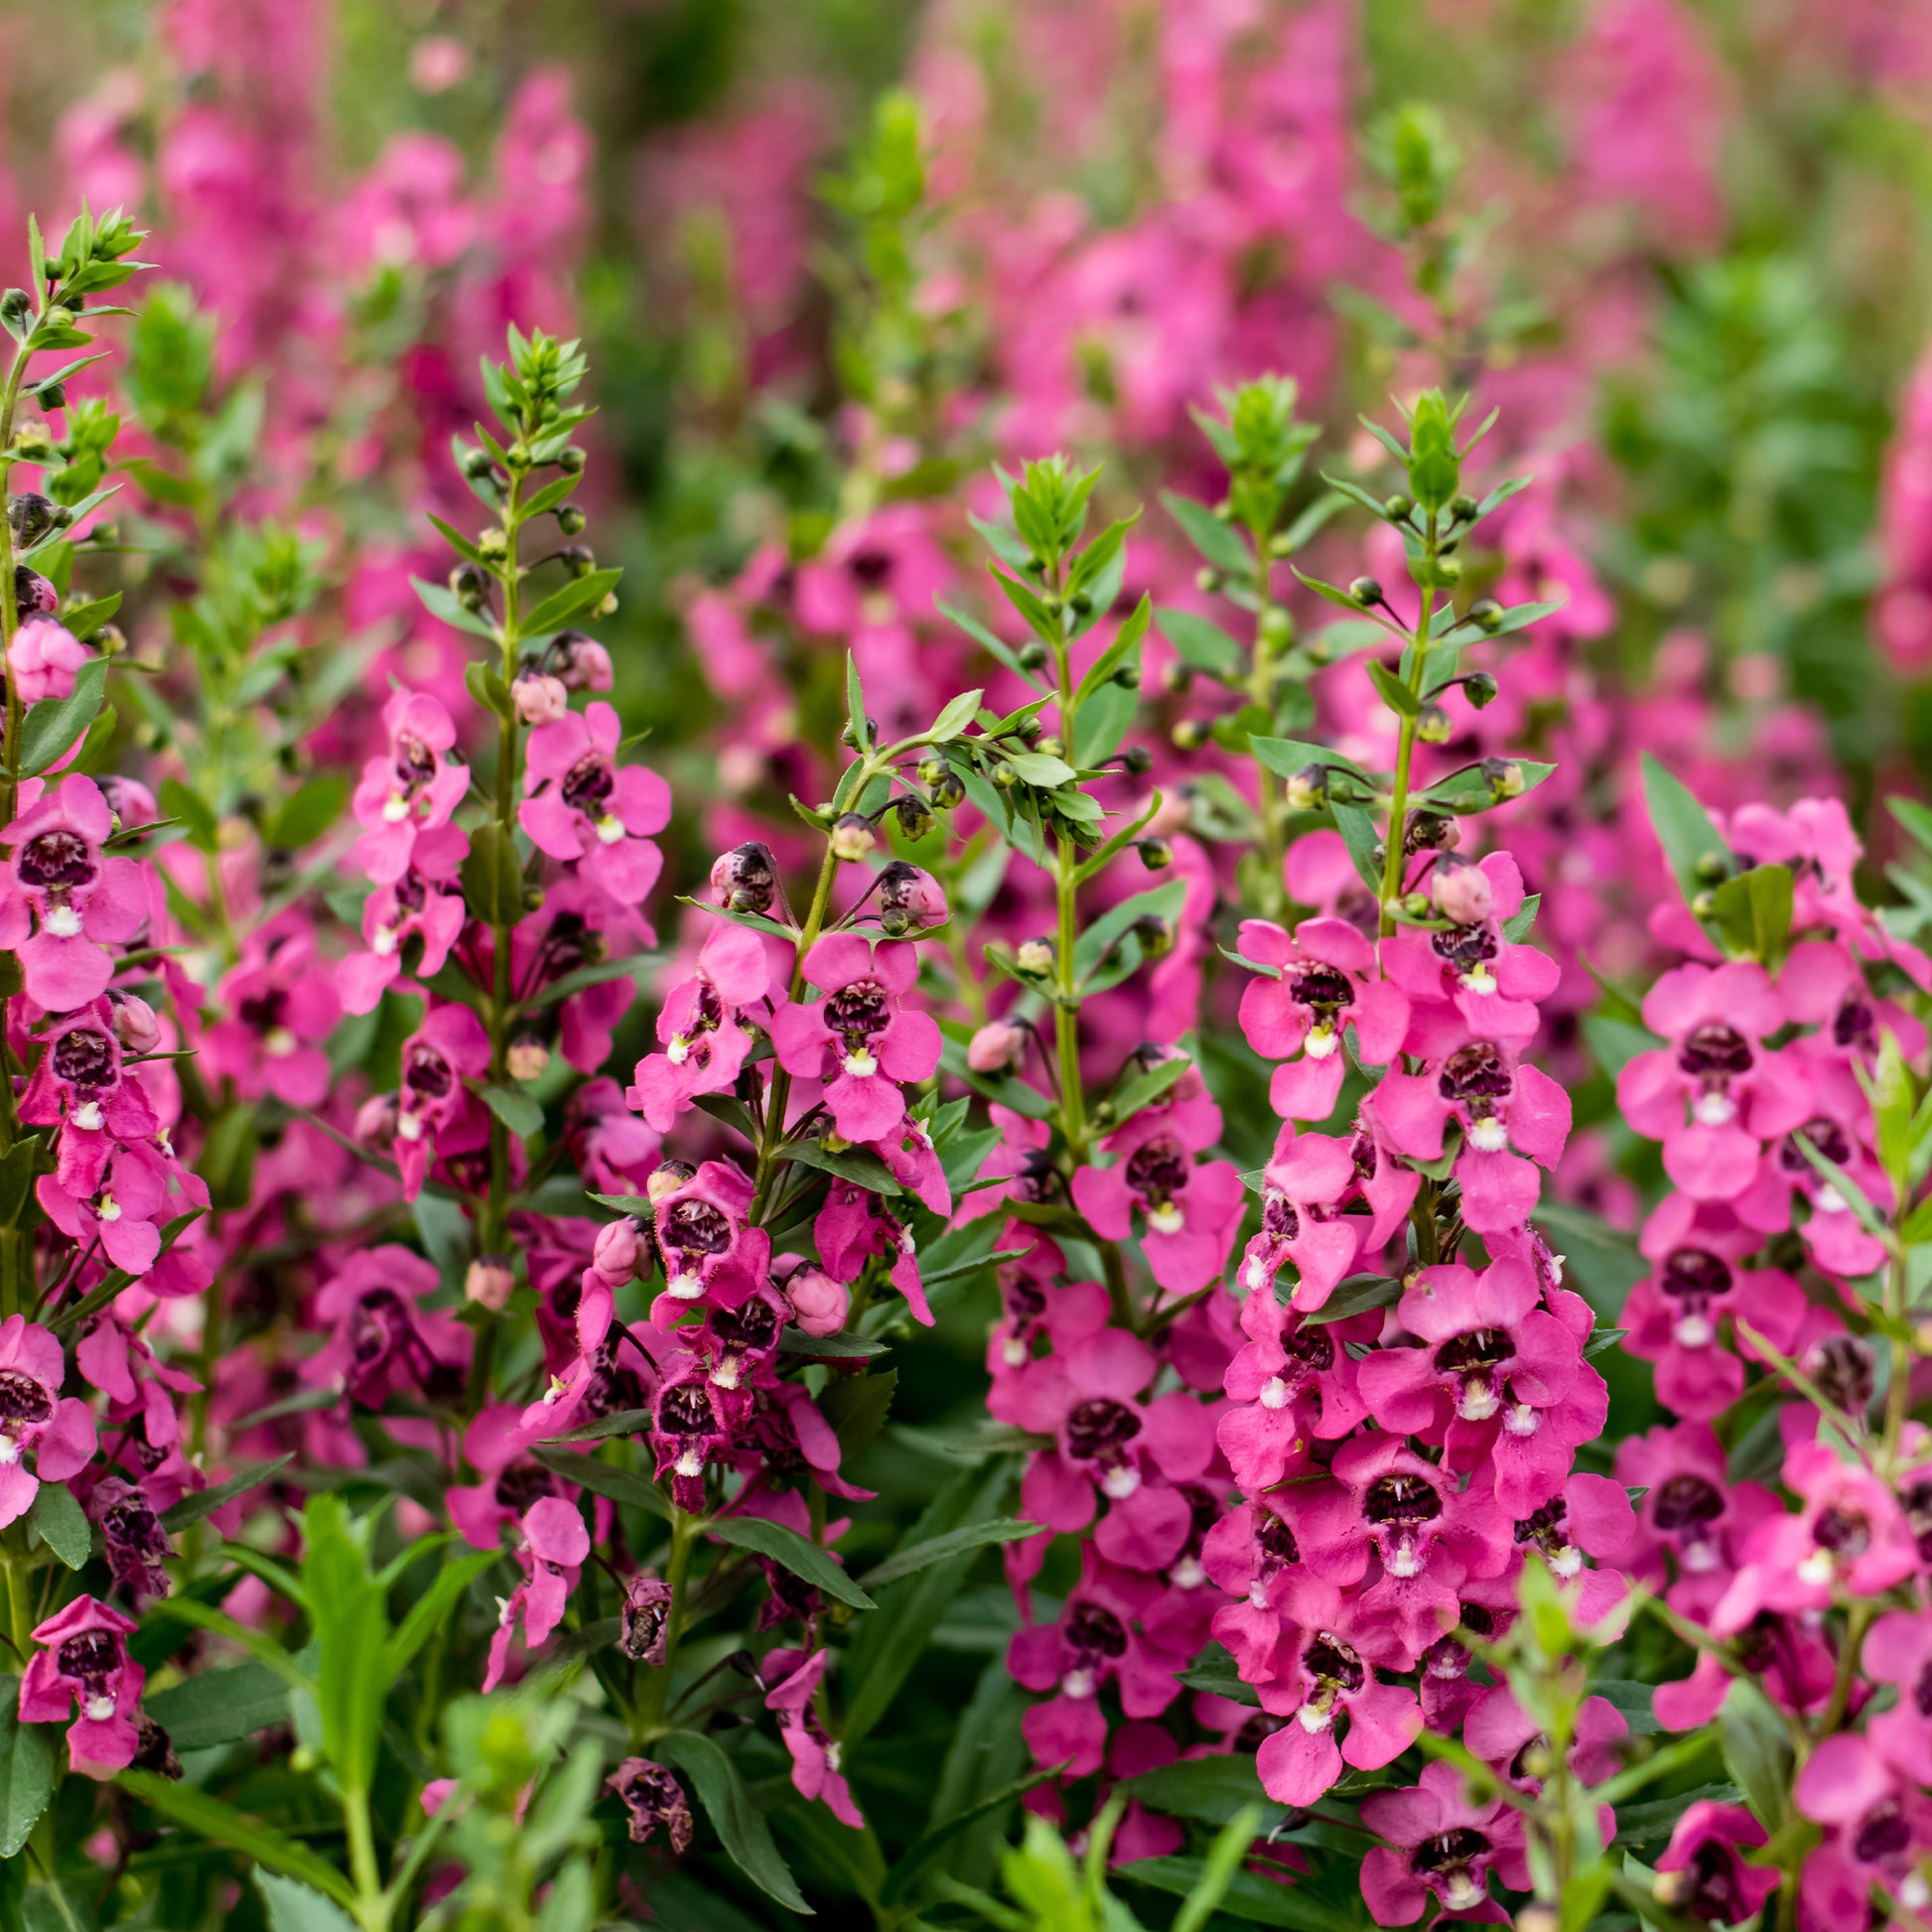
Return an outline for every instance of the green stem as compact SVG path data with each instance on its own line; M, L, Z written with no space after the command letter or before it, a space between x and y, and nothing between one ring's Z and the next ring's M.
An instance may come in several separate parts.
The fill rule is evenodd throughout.
M355 1916L366 1932L385 1932L390 1923L392 1904L382 1885L376 1858L367 1792L358 1788L345 1789L342 1799L351 1876L357 1892Z
M1387 937L1395 931L1394 907L1402 894L1404 843L1418 717L1404 714L1401 719L1385 854L1380 916L1380 933ZM1434 583L1424 586L1420 614L1412 644L1413 660L1405 684L1414 697L1421 698L1436 601ZM1425 536L1425 552L1432 579L1438 554L1439 540L1436 511L1431 511Z
M1285 783L1257 759L1255 765L1258 794L1263 872L1258 909L1265 917L1279 917L1286 909L1285 862L1287 801ZM1278 608L1273 600L1269 533L1250 524L1249 532L1255 546L1256 638L1248 689L1249 701L1267 714L1268 729L1272 731L1276 715L1277 649L1270 635L1270 615Z
M635 1721L637 1742L642 1745L664 1728L663 1718L685 1611L684 1599L692 1549L703 1521L674 1506L670 1551L664 1578L672 1593L665 1626L664 1664L648 1673L637 1707Z

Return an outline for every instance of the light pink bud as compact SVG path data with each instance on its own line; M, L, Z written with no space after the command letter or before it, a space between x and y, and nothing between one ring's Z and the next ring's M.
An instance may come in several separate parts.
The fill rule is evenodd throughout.
M566 631L553 641L551 656L556 674L569 690L609 691L614 684L614 668L609 651L602 643L579 631Z
M809 1264L799 1269L784 1285L784 1293L797 1326L810 1336L828 1336L838 1332L844 1327L850 1304L849 1289L836 1281L821 1268Z
M51 618L37 617L23 623L8 648L7 657L22 702L31 704L46 699L65 699L72 694L76 671L88 661L90 653L66 627Z
M928 873L905 862L894 861L882 871L879 890L882 927L895 937L945 923L950 913L943 888Z
M513 1268L506 1258L485 1256L473 1261L467 1271L465 1283L466 1300L494 1311L500 1311L506 1305L514 1289L515 1283Z
M1494 899L1488 875L1478 866L1466 864L1446 869L1439 863L1434 882L1434 899L1437 910L1452 922L1461 925L1475 924L1489 915Z
M158 1019L151 1006L138 996L111 989L108 994L114 1031L124 1049L131 1054L139 1055L153 1052L160 1043L161 1035Z
M363 1102L356 1112L352 1126L353 1137L359 1144L376 1152L385 1152L394 1145L398 1130L399 1104L397 1094L390 1093L373 1096Z
M511 1078L519 1082L535 1081L547 1068L550 1060L550 1048L540 1039L526 1036L517 1038L510 1043L505 1056L507 1069Z
M634 1217L626 1216L600 1229L595 1241L592 1265L598 1276L614 1288L646 1275L649 1270L649 1249L643 1237L640 1222Z
M525 672L518 675L511 686L511 695L519 718L526 725L535 726L557 722L568 713L568 690L559 678L545 674Z
M969 1042L967 1054L969 1068L976 1073L991 1074L1007 1070L1016 1064L1026 1045L1026 1035L1023 1030L1004 1022L993 1022L979 1029Z

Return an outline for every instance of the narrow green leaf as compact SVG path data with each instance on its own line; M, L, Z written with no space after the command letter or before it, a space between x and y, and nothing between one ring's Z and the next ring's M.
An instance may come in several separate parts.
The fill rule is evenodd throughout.
M1164 489L1159 499L1203 559L1216 570L1246 579L1255 569L1253 555L1241 535L1215 515L1207 505Z
M116 1773L115 1781L175 1824L204 1839L229 1847L273 1870L294 1878L345 1906L354 1903L354 1891L345 1878L327 1863L300 1844L191 1784L173 1781L157 1773L129 1768Z
M161 1516L162 1527L173 1533L203 1519L227 1502L253 1488L270 1480L294 1459L294 1452L289 1452L271 1460L251 1465L216 1485L184 1495Z
M537 636L560 629L581 613L594 610L617 586L622 574L619 568L592 571L564 586L522 617L518 630L523 637Z
M754 1804L731 1758L711 1739L691 1730L674 1730L657 1737L652 1746L653 1754L686 1776L736 1867L781 1905L803 1916L813 1913L771 1838L761 1811Z
M266 1904L270 1932L355 1932L356 1922L329 1897L295 1879L257 1868L253 1876Z
M542 1131L544 1120L542 1107L529 1095L519 1089L498 1084L488 1084L480 1089L481 1096L489 1110L516 1137L526 1141Z
M706 1532L712 1539L769 1558L822 1592L857 1609L875 1609L874 1599L856 1584L828 1552L794 1531L766 1518L741 1516L712 1519L706 1523Z
M1230 685L1245 676L1248 656L1242 645L1212 621L1196 614L1174 610L1162 610L1154 621L1185 664Z
M1734 864L1731 853L1705 809L1692 793L1649 753L1642 759L1644 789L1650 817L1687 903L1707 887L1701 869L1714 863L1728 869Z
M43 1479L27 1514L30 1545L43 1542L67 1568L77 1571L85 1566L91 1551L91 1526L67 1484Z
M75 671L73 689L66 699L46 699L29 707L22 723L18 771L22 777L40 774L58 760L80 739L101 708L109 660L93 655Z
M900 1548L858 1581L866 1590L876 1590L949 1557L986 1546L1022 1541L1042 1533L1043 1526L1020 1520L995 1519L974 1524Z
M1389 707L1401 716L1411 718L1419 716L1422 709L1422 699L1378 659L1372 658L1366 660L1365 668L1378 693Z
M432 616L455 628L494 641L496 637L495 629L487 615L472 611L462 604L448 587L412 577L410 581L419 599Z
M541 1464L572 1482L619 1503L639 1507L663 1520L673 1520L672 1506L654 1482L637 1473L608 1462L595 1455L577 1453L541 1443L530 1451Z
M291 1688L273 1671L257 1660L199 1673L168 1689L145 1696L143 1709L167 1730L177 1750L201 1749L235 1741L287 1721Z
M19 1715L20 1678L12 1674L0 1674L0 1860L17 1858L46 1808L55 1787L62 1734L60 1726L21 1723Z

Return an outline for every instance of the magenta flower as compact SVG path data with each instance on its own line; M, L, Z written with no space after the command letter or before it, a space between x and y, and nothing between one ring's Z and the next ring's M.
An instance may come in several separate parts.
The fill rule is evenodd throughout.
M1259 1687L1264 1711L1290 1721L1262 1741L1255 1764L1264 1790L1277 1802L1303 1807L1313 1803L1342 1777L1344 1763L1360 1770L1379 1769L1401 1755L1422 1731L1423 1718L1414 1690L1380 1681L1375 1663L1392 1661L1386 1631L1364 1599L1345 1600L1334 1585L1303 1576L1290 1582L1283 1612L1289 1621L1273 1675Z
M1437 1761L1423 1766L1418 1786L1370 1793L1361 1803L1361 1819L1385 1842L1368 1853L1361 1868L1362 1891L1377 1925L1392 1926L1414 1924L1433 1896L1443 1916L1503 1922L1504 1915L1490 1898L1486 1881L1492 1869L1507 1889L1526 1890L1530 1883L1522 1817L1499 1797L1479 1806L1465 1798L1463 1773L1451 1763Z
M1658 1897L1673 1908L1715 1926L1738 1925L1750 1919L1779 1886L1777 1866L1745 1863L1741 1852L1766 1844L1766 1830L1741 1806L1698 1799L1678 1819L1666 1851L1656 1860Z
M1409 1022L1409 1001L1398 986L1377 976L1375 947L1353 924L1328 916L1304 920L1292 935L1271 921L1246 919L1239 929L1238 949L1242 957L1275 974L1250 980L1243 992L1239 1019L1249 1044L1264 1057L1288 1062L1275 1069L1270 1090L1271 1107L1286 1120L1325 1121L1337 1102L1344 1071L1343 1031L1355 1026L1358 1056L1364 1065L1384 1066L1394 1059Z
M127 1655L126 1638L138 1627L133 1619L85 1594L32 1630L32 1641L44 1646L28 1663L21 1680L19 1714L22 1723L55 1724L67 1722L71 1707L78 1710L68 1729L70 1768L79 1773L103 1779L132 1763L141 1739L135 1720L146 1672Z
M432 1395L451 1393L471 1350L471 1333L451 1312L426 1307L441 1285L436 1265L400 1245L384 1244L354 1252L315 1296L315 1318L331 1330L327 1343L303 1365L304 1379L315 1386L337 1385L364 1407L379 1408L400 1388Z
M1870 1737L1842 1732L1822 1739L1799 1771L1792 1796L1800 1814L1827 1828L1824 1843L1808 1854L1801 1881L1801 1910L1828 1932L1862 1932L1870 1922L1873 1885L1878 1885L1923 1923L1930 1899L1918 1865L1932 1848L1932 1801L1886 1760Z
M401 1081L395 1129L395 1157L407 1200L414 1200L420 1192L435 1155L438 1137L459 1124L466 1112L482 1110L463 1083L486 1074L490 1057L488 1037L476 1014L469 1007L452 1003L435 1008L403 1045Z
M684 1364L671 1370L657 1392L650 1438L657 1478L671 1477L673 1498L679 1508L694 1514L704 1511L704 1473L707 1466L725 1460L750 1407L749 1392L724 1390L711 1380L701 1360L687 1356Z
M8 648L6 661L21 702L29 705L46 699L63 700L72 695L76 674L92 654L55 619L38 616L20 626Z
M1540 1186L1533 1163L1552 1170L1560 1159L1571 1125L1569 1094L1536 1067L1519 1063L1514 1047L1471 1035L1453 1008L1439 1007L1417 1010L1408 1046L1430 1062L1420 1075L1390 1071L1362 1104L1376 1134L1408 1159L1435 1161L1444 1155L1446 1130L1452 1120L1462 1129L1462 1144L1451 1171L1462 1186L1464 1220L1479 1233L1504 1233L1521 1225L1535 1204Z
M1201 1540L1200 1562L1211 1583L1237 1600L1216 1606L1212 1614L1211 1633L1234 1656L1242 1680L1259 1686L1273 1679L1279 1667L1288 1584L1297 1577L1301 1556L1292 1528L1271 1502L1243 1502L1207 1529Z
M1635 1517L1628 1497L1620 1484L1590 1472L1573 1472L1553 1496L1512 1525L1509 1534L1517 1550L1537 1552L1561 1582L1581 1581L1577 1599L1579 1620L1587 1626L1602 1620L1628 1592L1624 1580L1616 1570L1586 1570L1585 1557L1619 1566L1635 1533ZM1496 1506L1492 1472L1486 1468L1478 1472L1464 1496L1465 1507L1478 1510Z
M768 1685L764 1705L778 1715L781 1737L792 1759L792 1783L807 1801L822 1800L838 1821L854 1830L865 1830L865 1821L855 1803L841 1767L840 1745L828 1736L818 1719L814 1701L831 1654L822 1648L810 1653L781 1649L768 1652L761 1666L761 1680Z
M414 970L424 979L433 978L444 966L469 914L456 883L470 844L466 833L451 823L424 829L416 835L407 869L394 881L377 887L364 903L360 928L367 950L344 958L337 967L337 986L345 1011L354 1015L374 1011L383 992L402 976L408 941L420 938L422 952Z
M136 1141L155 1135L160 1123L145 1087L125 1071L124 1052L112 1006L103 997L74 1012L48 1030L45 1049L19 1102L20 1118L27 1124L65 1127L61 1150L65 1161L69 1141L75 1137Z
M1548 1768L1535 1763L1539 1752L1547 1754L1550 1742L1505 1684L1496 1684L1482 1692L1465 1719L1462 1736L1470 1749L1489 1764L1514 1788L1532 1797L1540 1791ZM1628 1721L1604 1698L1591 1696L1582 1701L1569 1753L1570 1768L1585 1785L1600 1784L1621 1768L1629 1731ZM1606 1809L1604 1837L1609 1838L1613 1821Z
M1614 1463L1617 1481L1645 1491L1637 1506L1638 1535L1620 1562L1636 1581L1664 1590L1672 1609L1703 1622L1707 1619L1741 1559L1743 1544L1758 1523L1781 1510L1776 1498L1760 1483L1731 1481L1725 1450L1708 1423L1688 1420L1673 1427L1662 1425L1618 1445Z
M165 1504L150 1491L147 1479L135 1486L111 1475L96 1482L86 1501L86 1515L101 1531L104 1556L116 1586L132 1602L165 1597L172 1586L164 1563L174 1552L170 1538L159 1519Z
M672 1304L707 1300L715 1305L736 1306L750 1296L768 1271L770 1243L766 1231L748 1225L754 1195L751 1177L732 1162L710 1160L680 1178L674 1169L659 1169L659 1175L675 1182L667 1187L653 1187L655 1238L664 1265L666 1296Z
M521 1519L522 1537L516 1555L526 1574L507 1599L499 1599L499 1624L491 1638L483 1690L489 1693L502 1679L517 1621L521 1620L526 1648L539 1649L562 1620L570 1590L575 1587L580 1567L590 1556L591 1540L578 1507L557 1497L544 1497L531 1504Z
M604 1782L621 1802L627 1814L627 1834L632 1843L649 1843L661 1831L674 1857L687 1852L694 1834L694 1819L682 1786L666 1766L634 1756L625 1758Z
M172 1216L171 1181L178 1177L203 1206L207 1199L206 1184L171 1162L152 1142L104 1141L85 1151L75 1150L76 1165L84 1160L84 1172L72 1165L67 1172L41 1175L36 1184L37 1199L61 1231L86 1248L96 1243L113 1266L135 1276L145 1275L161 1256L161 1223Z
M537 728L530 734L526 759L527 795L519 807L518 822L541 851L558 860L579 861L613 898L627 905L643 900L656 881L662 859L651 838L669 822L671 792L662 777L644 766L616 764L622 730L612 706L596 701L586 711Z
M1315 1440L1338 1440L1350 1434L1369 1412L1359 1389L1359 1364L1347 1353L1346 1342L1370 1339L1379 1325L1380 1315L1311 1326L1266 1290L1250 1295L1241 1311L1241 1328L1248 1338L1224 1371L1224 1388L1232 1405L1221 1414L1215 1437L1243 1492L1253 1495L1271 1488L1310 1459Z
M847 1180L835 1177L814 1223L814 1236L825 1271L842 1284L856 1283L868 1259L892 1254L891 1279L922 1325L934 1325L921 1279L911 1229L900 1221L885 1196Z
M1121 1241L1133 1238L1135 1215L1144 1218L1143 1248L1156 1283L1172 1294L1187 1294L1203 1286L1223 1269L1240 1219L1244 1194L1237 1171L1227 1162L1195 1163L1191 1156L1218 1135L1218 1114L1206 1137L1176 1110L1172 1125L1159 1108L1145 1109L1102 1143L1103 1150L1118 1157L1111 1168L1083 1167L1074 1175L1071 1189L1075 1205L1102 1239Z
M804 977L826 996L814 1004L791 1003L773 1015L770 1030L777 1060L794 1076L826 1080L824 1098L840 1137L861 1143L889 1136L905 1112L899 1085L928 1078L937 1064L942 1040L931 1016L901 1004L917 980L917 953L911 943L887 941L874 947L858 934L844 932L819 940L804 960Z
M775 991L764 939L755 930L719 919L699 951L695 974L670 988L655 1024L661 1050L637 1061L626 1102L658 1133L667 1133L699 1095L731 1090L755 1041L746 1018L768 1019L768 1002L784 998L781 987Z
M85 1401L59 1397L66 1367L60 1342L50 1331L16 1313L0 1323L0 1528L22 1517L34 1501L42 1481L66 1481L86 1466L96 1448L95 1425ZM22 1458L32 1449L36 1468L30 1473Z
M292 917L280 931L257 935L242 963L224 976L215 992L228 1017L207 1028L201 1046L210 1075L231 1079L239 1098L254 1100L267 1091L291 1107L315 1108L327 1097L331 1078L330 1061L317 1042L326 1037L341 1017L342 1006L330 973L316 964L314 928Z
M1796 1058L1762 1044L1786 1023L1784 1010L1766 972L1753 962L1735 961L1714 968L1692 962L1662 975L1643 1004L1644 1023L1670 1043L1633 1056L1616 1077L1619 1108L1635 1131L1664 1143L1664 1166L1673 1182L1697 1200L1728 1200L1743 1192L1756 1174L1761 1143L1791 1132L1809 1115L1809 1087Z
M397 689L384 707L383 724L390 740L387 754L369 759L351 799L352 815L364 829L355 846L355 861L377 886L395 885L409 871L421 836L447 824L469 788L469 767L450 759L458 733L446 706L429 694Z
M1868 1735L1887 1761L1905 1772L1920 1785L1932 1785L1932 1621L1923 1612L1894 1610L1879 1617L1867 1631L1861 1657L1863 1673L1876 1683L1897 1686L1898 1698L1892 1708L1868 1719Z
M104 946L133 939L148 919L148 897L142 869L133 860L105 855L101 848L114 829L112 814L98 786L88 777L69 772L0 834L12 851L5 882L0 888L0 948L14 951L21 960L28 997L50 1012L67 1012L85 1005L105 992L115 967Z
M1278 1137L1273 1158L1263 1173L1263 1223L1248 1245L1238 1275L1244 1294L1273 1296L1276 1275L1285 1263L1293 1263L1300 1275L1289 1301L1302 1313L1317 1311L1354 1264L1364 1228L1359 1217L1342 1217L1339 1206L1356 1188L1357 1176L1351 1142L1313 1133L1297 1134L1288 1123Z

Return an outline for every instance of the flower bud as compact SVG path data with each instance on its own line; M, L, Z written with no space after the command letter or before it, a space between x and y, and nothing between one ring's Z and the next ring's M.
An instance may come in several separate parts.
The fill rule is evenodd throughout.
M1424 706L1417 719L1416 735L1424 744L1445 744L1453 736L1453 724L1446 708L1439 703L1431 702Z
M464 451L461 461L462 474L471 482L483 482L490 476L494 462L488 452L481 448L469 448Z
M1278 606L1270 605L1263 611L1258 621L1258 635L1263 641L1278 647L1286 645L1292 640L1294 627L1290 613Z
M58 381L50 381L41 384L35 393L41 408L52 411L64 410L67 405L67 394L65 384Z
M1195 580L1197 588L1205 595L1216 595L1224 588L1225 580L1222 574L1210 567L1204 566L1197 571Z
M1183 719L1173 727L1171 736L1174 747L1185 754L1200 750L1206 743L1210 735L1210 727L1206 721L1195 719Z
M1291 809L1309 811L1322 808L1327 802L1327 773L1325 767L1312 763L1303 767L1285 781L1286 800Z
M1129 930L1139 940L1144 958L1154 960L1164 957L1173 950L1176 940L1176 932L1173 921L1150 915L1136 920Z
M55 440L44 421L29 419L17 424L12 443L13 451L29 461L41 461L55 452Z
M1702 884L1714 886L1723 882L1729 876L1730 866L1726 854L1714 850L1700 855L1694 865L1694 875Z
M547 1069L550 1059L550 1047L542 1040L532 1035L523 1035L509 1042L505 1057L506 1068L513 1081L526 1082L539 1078Z
M1137 850L1145 868L1150 871L1166 870L1173 862L1173 848L1169 841L1163 838L1149 837L1138 842Z
M908 792L896 799L894 808L901 835L909 842L915 843L930 834L934 823L932 811L924 798Z
M1449 851L1459 844L1460 830L1454 818L1425 810L1418 810L1410 812L1404 839L1404 853L1411 856L1424 851Z
M22 563L15 569L15 593L18 620L23 622L35 615L50 615L58 610L60 602L59 594L52 582Z
M720 903L738 912L768 913L774 901L776 885L775 862L767 845L752 841L720 856L711 867L710 882Z
M23 334L31 323L34 312L34 300L27 290L10 287L0 298L0 324L16 335Z
M1484 599L1474 602L1466 615L1486 632L1493 634L1499 627L1504 616L1503 607L1493 599Z
M126 1053L138 1056L153 1052L160 1044L161 1033L158 1019L152 1007L141 997L110 988L106 996L110 1004L113 1030Z
M1491 757L1481 760L1481 769L1490 786L1494 798L1499 801L1519 796L1525 788L1525 780L1521 765L1512 760Z
M879 884L881 923L886 932L895 937L945 923L950 913L944 891L930 875L906 862L895 861L882 870Z
M949 810L955 808L965 797L965 788L963 782L957 774L949 770L931 783L931 803L937 809Z
M1033 938L1022 943L1017 950L1015 957L1016 966L1021 973L1028 975L1045 976L1052 972L1054 964L1054 948L1051 940L1044 938Z
M691 1164L678 1160L663 1160L646 1180L646 1195L655 1205L695 1175L696 1170Z
M831 848L834 857L842 863L856 863L870 854L877 846L877 836L872 822L860 813L847 812L839 818L832 829Z
M581 474L586 467L587 459L585 451L576 446L567 446L559 454L555 461L558 468L567 474Z
M968 1043L967 1058L969 1069L984 1076L1002 1072L1016 1066L1025 1050L1028 1037L1024 1030L1007 1022L992 1022L976 1031Z
M794 1322L805 1334L820 1337L836 1334L844 1327L850 1305L850 1290L817 1265L808 1263L796 1270L783 1285L783 1292Z
M476 541L476 546L481 555L487 559L500 561L508 556L508 534L499 526L489 526L480 532Z
M1451 500L1449 506L1452 517L1463 522L1473 522L1480 505L1475 498L1465 493L1458 493Z
M597 569L596 556L589 546L577 543L563 545L555 554L556 560L562 563L573 578L585 578Z
M1126 662L1113 672L1110 681L1116 687L1131 691L1138 691L1141 687L1143 679L1142 672L1138 665Z
M586 514L581 508L573 504L563 504L556 511L556 519L562 533L568 536L574 536L582 532L587 522Z
M1384 505L1385 514L1392 520L1399 522L1405 521L1414 513L1414 501L1408 496L1399 492L1388 497Z
M489 577L477 563L466 561L456 566L449 575L449 587L459 604L466 610L475 613L483 611L488 601Z
M592 1265L598 1276L614 1288L647 1276L651 1266L650 1249L640 1221L635 1216L626 1216L601 1228L595 1240Z
M393 1146L397 1133L399 1113L398 1099L394 1093L371 1096L361 1104L353 1118L352 1137L361 1146L378 1153L383 1153Z
M1473 925L1490 915L1493 904L1493 892L1488 875L1479 866L1457 861L1448 854L1438 861L1433 881L1435 909L1456 925Z
M45 495L29 491L13 497L8 507L8 518L14 545L20 549L28 548L56 529L64 527L71 521L71 513L66 506L57 504Z
M494 1311L502 1311L514 1290L515 1278L510 1259L498 1256L487 1256L472 1260L465 1275L465 1300Z
M1036 640L1031 640L1017 651L1017 659L1024 669L1033 670L1040 668L1048 661L1046 647Z
M937 783L949 770L946 760L935 753L922 759L915 769L919 782L929 787Z
M1130 746L1122 752L1120 760L1124 770L1132 775L1139 776L1144 775L1152 769L1154 760L1152 751L1144 746Z
M511 697L519 719L527 726L539 726L556 722L568 714L568 692L561 679L546 674L523 672L511 684Z
M1361 576L1351 582L1348 588L1348 594L1356 603L1368 608L1378 607L1386 603L1384 591L1378 581L1369 576Z

